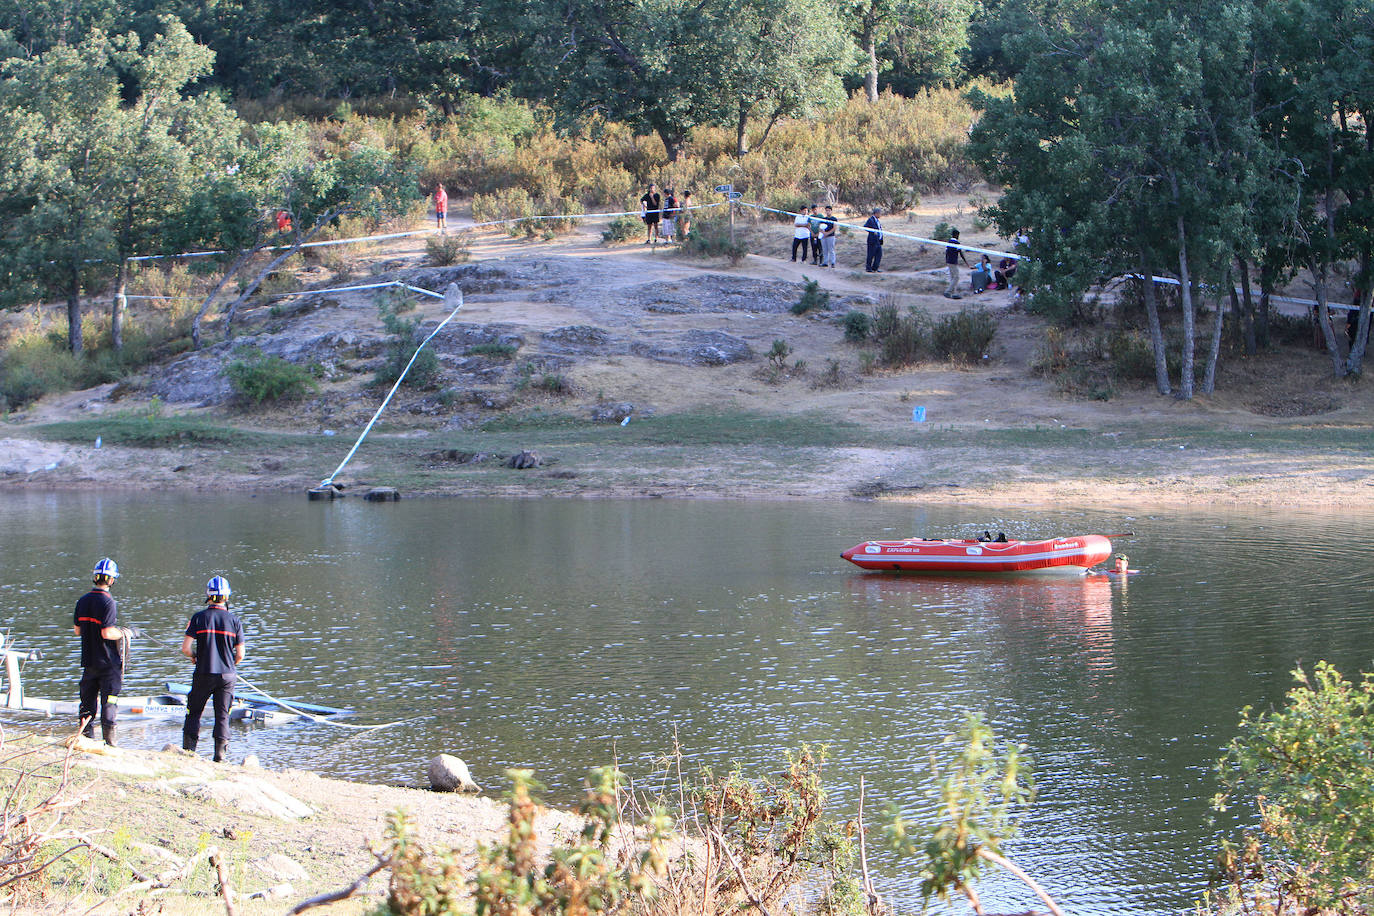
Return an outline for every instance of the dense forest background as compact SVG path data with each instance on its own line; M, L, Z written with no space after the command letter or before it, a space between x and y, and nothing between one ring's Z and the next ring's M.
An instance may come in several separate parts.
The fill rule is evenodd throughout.
M121 349L123 296L133 255L202 249L219 252L197 268L220 277L204 307L221 294L229 317L298 246L341 230L378 225L409 210L440 180L486 214L579 213L588 207L627 205L650 178L703 189L728 181L754 201L786 209L819 199L900 211L929 189L967 189L982 178L1005 191L983 211L1007 239L1026 231L1024 280L1032 308L1062 322L1082 317L1085 291L1106 278L1131 273L1168 278L1172 288L1141 288L1160 392L1211 390L1225 313L1231 315L1249 353L1264 345L1271 295L1300 279L1312 291L1324 347L1336 376L1360 372L1369 318L1374 189L1374 7L1356 0L987 0L439 0L432 2L2 0L0 29L0 302L12 305L57 298L68 302L70 352L82 352L82 299L111 294L111 344ZM1346 334L1325 306L1359 304L1358 335ZM1180 309L1178 343L1161 328L1160 308ZM284 234L274 220L283 210L292 220Z

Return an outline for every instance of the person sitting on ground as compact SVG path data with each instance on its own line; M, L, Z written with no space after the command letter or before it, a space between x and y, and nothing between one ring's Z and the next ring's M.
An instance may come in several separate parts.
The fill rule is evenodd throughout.
M990 259L987 255L983 254L971 272L971 287L974 293L981 293L986 290L992 281L992 269Z
M1015 275L1017 263L1015 259L1008 257L1004 257L999 261L997 269L994 273L995 287L1000 290L1004 290L1010 287L1011 280Z

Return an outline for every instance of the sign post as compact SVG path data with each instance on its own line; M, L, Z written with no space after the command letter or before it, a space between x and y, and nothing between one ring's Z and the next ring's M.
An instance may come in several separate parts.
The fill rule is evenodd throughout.
M732 183L715 187L716 191L725 195L728 201L731 245L733 249L735 243L735 201L741 196L734 189Z

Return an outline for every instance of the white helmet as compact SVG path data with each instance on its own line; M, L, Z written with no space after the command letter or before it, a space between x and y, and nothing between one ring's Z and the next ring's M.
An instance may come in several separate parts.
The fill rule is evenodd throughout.
M230 585L227 579L222 576L216 575L209 580L206 587L206 591L207 597L229 597L232 593Z
M117 564L112 559L106 558L102 558L95 564L93 572L93 577L106 577L112 580L119 578L119 572Z

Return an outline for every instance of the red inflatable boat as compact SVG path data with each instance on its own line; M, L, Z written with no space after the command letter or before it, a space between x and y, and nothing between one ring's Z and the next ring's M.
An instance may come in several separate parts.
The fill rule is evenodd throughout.
M852 563L869 570L948 573L985 573L1041 571L1079 573L1108 559L1112 552L1111 540L1101 535L1084 535L1049 540L1031 541L930 540L915 538L892 541L867 541L847 550L840 555Z

